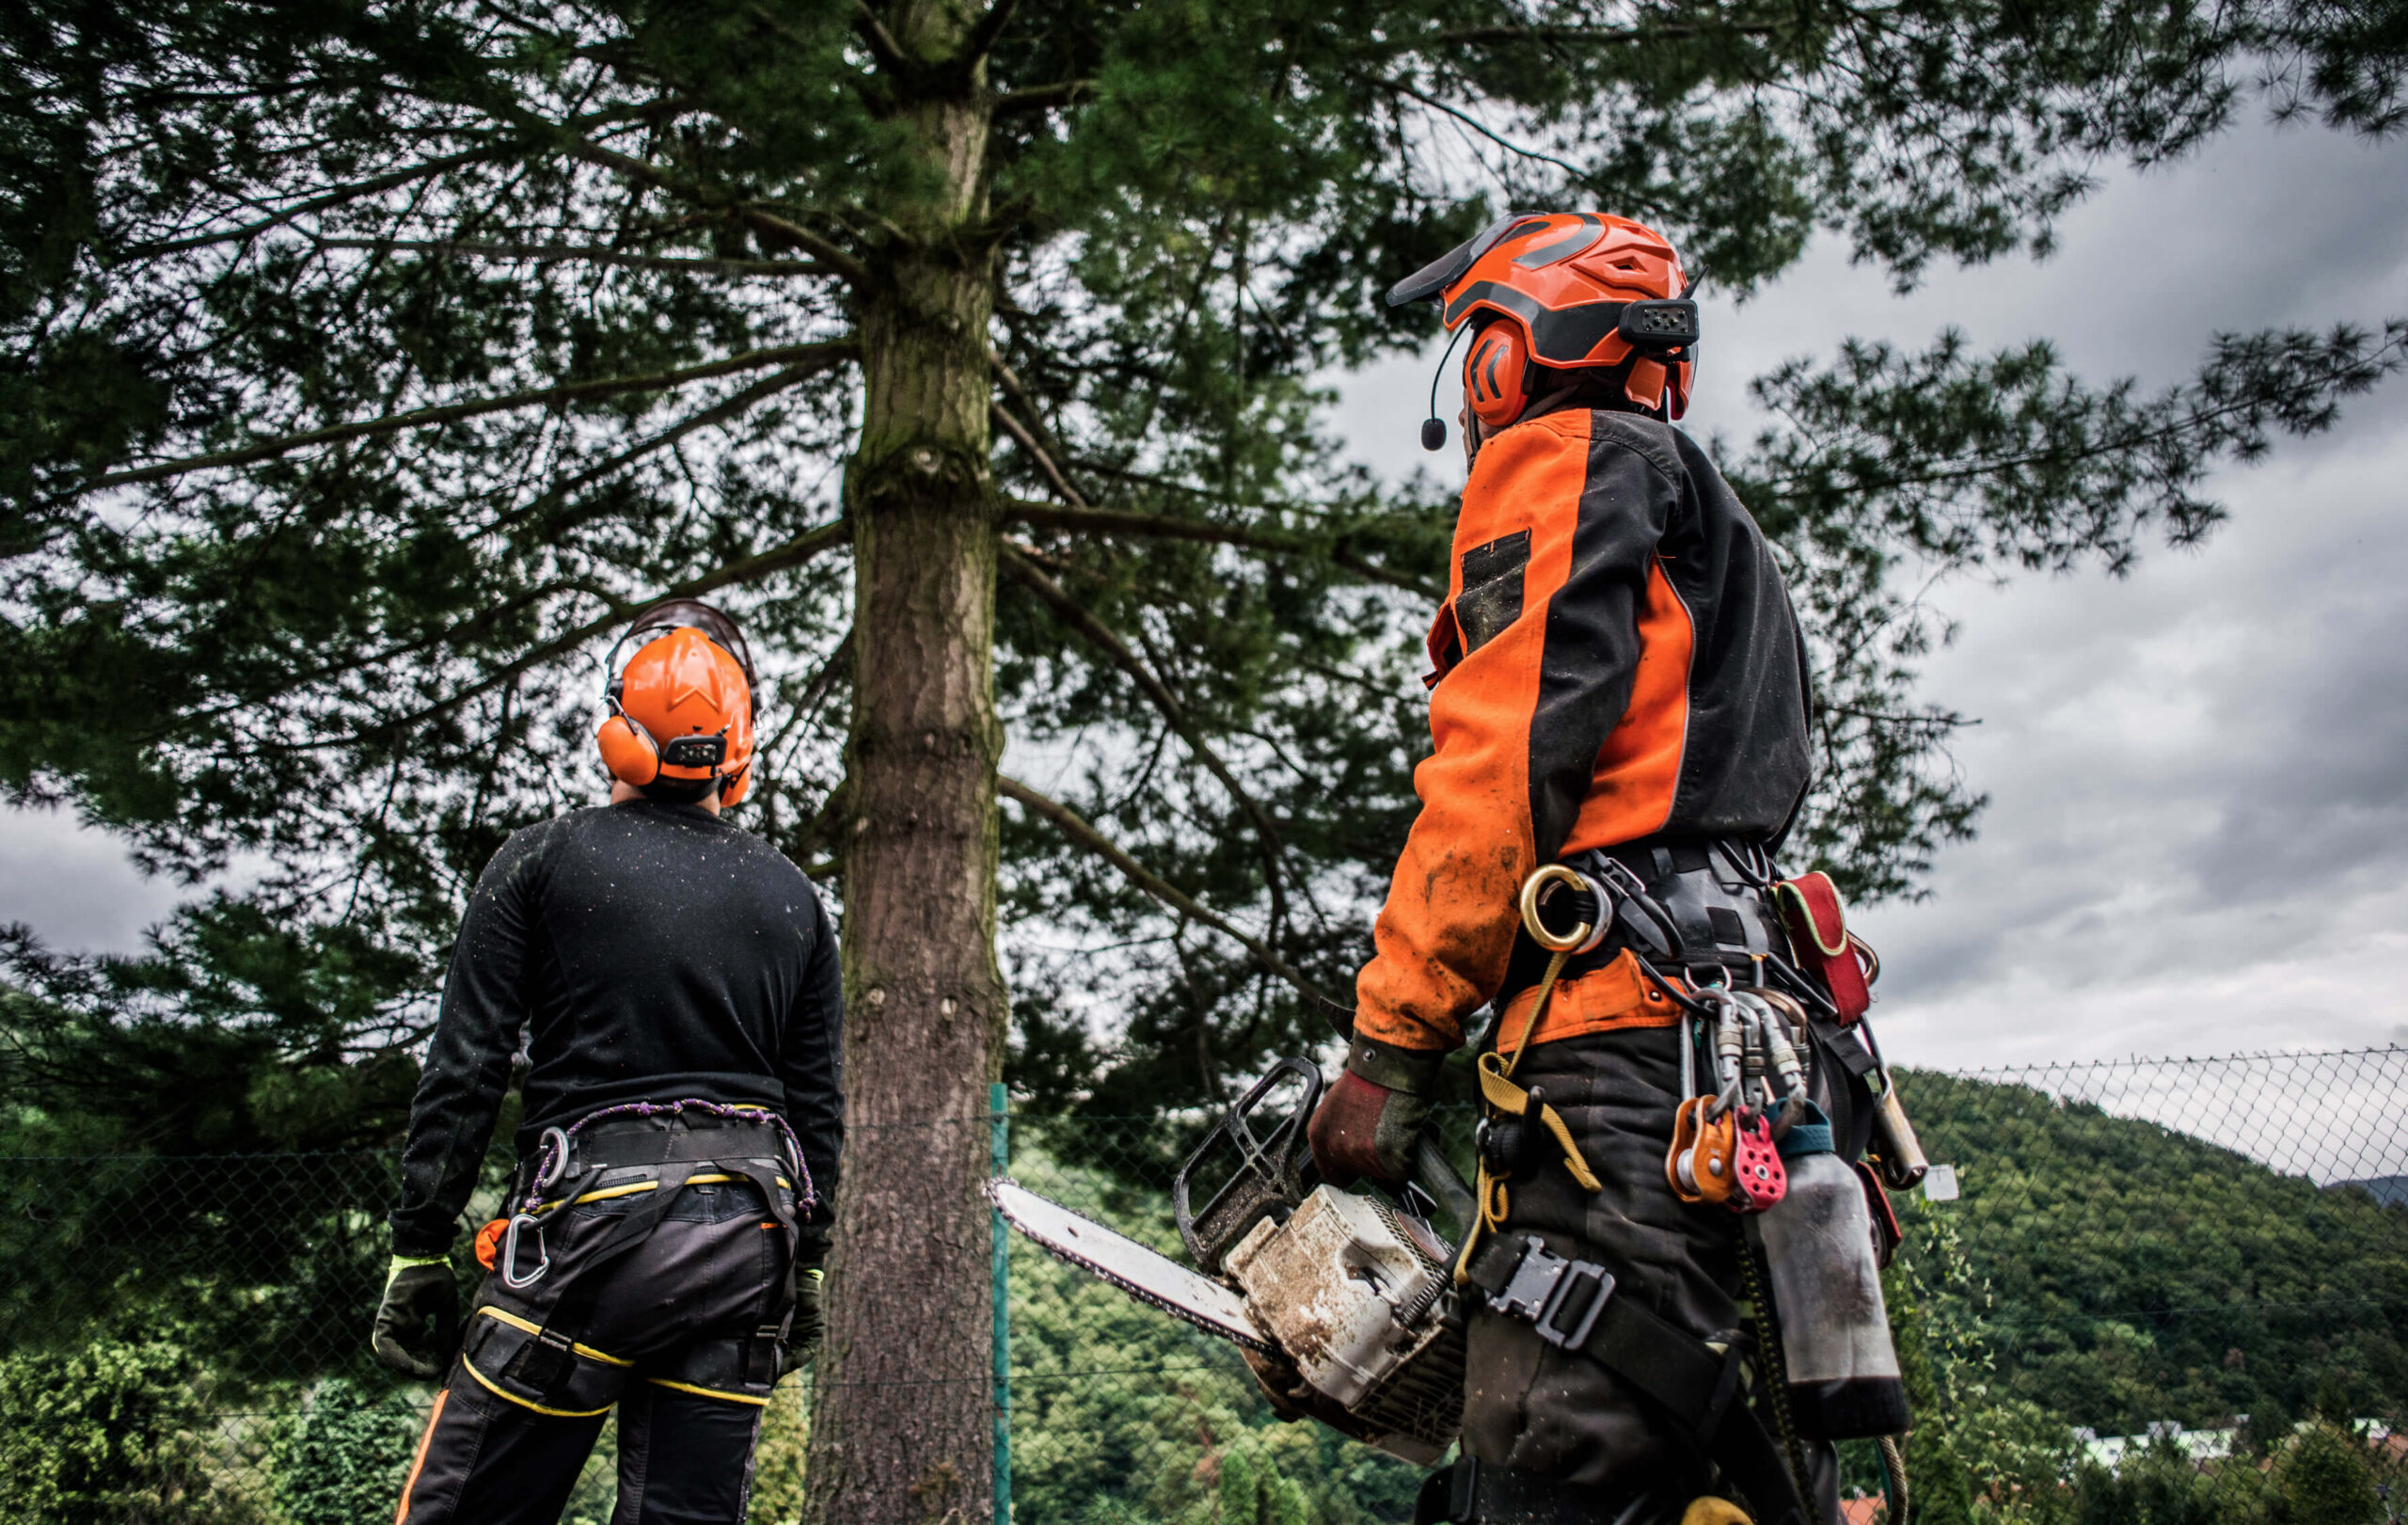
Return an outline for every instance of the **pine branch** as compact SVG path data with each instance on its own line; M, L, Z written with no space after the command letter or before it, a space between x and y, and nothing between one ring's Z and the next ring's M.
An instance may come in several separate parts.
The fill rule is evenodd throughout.
M537 510L561 501L637 461L676 442L700 430L734 419L760 402L824 371L821 365L794 366L740 391L555 486L500 522L505 524L519 521Z
M841 517L804 532L770 549L734 563L655 596L651 602L673 597L696 597L727 586L752 581L770 574L803 564L823 551L847 540L850 533L849 519Z
M1027 429L1000 405L990 404L990 415L1032 458L1056 491L1077 510L1086 510L1089 506L1085 499L1069 482L1059 467Z
M708 194L705 188L672 175L642 161L581 138L570 140L565 149L573 156L699 207L732 212L757 230L806 250L831 273L857 285L865 278L865 269L854 256L829 240L753 203L730 203L723 198Z
M1271 926L1275 934L1287 921L1281 837L1266 808L1253 798L1196 724L1181 701L1120 638L1042 571L1022 550L1006 541L1000 548L1001 566L1130 678L1253 823L1272 905Z
M379 723L372 731L356 732L294 745L263 747L261 751L294 754L343 747L420 726L447 713L474 697L515 680L521 675L568 652L650 605L672 598L695 597L802 564L849 535L849 521L841 517L804 532L768 550L633 600L605 596L605 612L487 672L483 678L435 703L405 715Z
M1664 23L1631 28L1563 25L1483 26L1453 28L1402 38L1377 44L1369 50L1386 56L1436 47L1465 46L1484 47L1517 43L1539 44L1639 44L1689 40L1706 36L1764 37L1783 29L1779 24L1766 23L1705 25L1682 23Z
M1261 968L1288 983L1309 1000L1329 1009L1342 1032L1352 1035L1352 1009L1333 1000L1260 941L1252 937L1143 866L1130 854L1069 808L1009 777L997 774L998 791L1053 824L1067 839L1113 866L1137 889L1192 920L1217 930L1241 945Z
M1378 566L1345 548L1342 538L1335 547L1303 537L1128 511L1092 508L1083 503L1070 507L1011 500L1003 506L1011 516L1033 527L1086 534L1120 534L1232 545L1281 554L1321 558L1370 580L1409 591L1436 602L1445 593L1413 577Z
M327 210L364 197L497 157L514 150L515 146L490 146L431 161L348 185L295 204L262 219L231 229L134 247L111 259L113 263L161 257L224 243L244 241L305 215Z
M854 28L863 38L880 68L899 75L916 72L916 64L905 52L866 0L855 0Z
M1076 79L1007 91L996 96L991 110L998 117L1047 110L1071 104L1094 94L1095 81L1087 79Z
M314 241L323 247L381 251L395 250L546 262L570 261L629 268L698 272L740 277L770 276L775 277L824 276L835 273L818 262L756 261L631 254L600 246L458 241L430 241L320 237Z
M967 40L959 59L959 66L966 71L987 56L992 50L1017 8L1018 0L992 0Z
M646 375L572 382L474 402L450 404L283 437L223 452L180 459L107 474L87 485L87 491L149 483L200 470L246 465L311 446L429 427L502 411L600 399L632 392L669 389L697 381L775 364L800 362L797 369L823 370L853 357L857 346L848 339L756 350L701 365Z
M1467 113L1401 81L1381 79L1372 82L1378 87L1405 96L1430 108L1453 119L1466 129L1517 156L1551 166L1570 175L1576 183L1586 184L1592 178L1589 172L1559 157L1513 142Z

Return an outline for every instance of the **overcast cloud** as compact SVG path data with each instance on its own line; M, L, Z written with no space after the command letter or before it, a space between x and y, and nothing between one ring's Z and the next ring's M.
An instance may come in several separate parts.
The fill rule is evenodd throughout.
M2137 1054L2196 1054L2408 1041L2408 386L2397 382L2350 406L2341 429L2215 482L2234 521L2193 555L2155 549L2120 583L2096 574L1942 587L1938 601L1962 623L1958 642L1929 663L1927 694L1982 721L1956 750L1973 786L1993 798L1977 841L1942 852L1923 904L1868 909L1858 924L1886 957L1879 1018L1893 1058L1954 1067ZM1744 307L1710 291L1693 431L1742 441L1756 431L1743 384L1791 355L1829 356L1843 337L1887 337L1918 348L1951 323L1987 348L2048 336L2088 380L2127 373L2163 385L2194 372L2213 331L2408 314L2408 178L2400 152L2307 129L2250 128L2194 161L2147 177L2119 173L2064 226L2057 257L1941 274L1904 299L1829 245ZM61 947L128 949L179 898L175 886L136 874L116 844L53 816L0 816L0 920L25 920ZM1347 385L1338 417L1355 454L1390 469L1425 461L1459 483L1460 466L1411 449L1431 371L1418 361L1380 367Z

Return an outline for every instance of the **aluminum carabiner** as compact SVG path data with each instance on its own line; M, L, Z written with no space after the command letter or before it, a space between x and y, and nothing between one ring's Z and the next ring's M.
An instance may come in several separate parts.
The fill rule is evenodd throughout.
M550 1263L540 1222L530 1213L523 1212L512 1216L505 1233L497 1263L505 1285L515 1290L531 1286L547 1273ZM522 1279L517 1274L517 1246L522 1226L535 1224L539 1262L531 1272Z
M571 1150L569 1135L558 1125L547 1126L539 1136L538 1170L532 1184L533 1193L538 1197L563 1178L566 1172Z

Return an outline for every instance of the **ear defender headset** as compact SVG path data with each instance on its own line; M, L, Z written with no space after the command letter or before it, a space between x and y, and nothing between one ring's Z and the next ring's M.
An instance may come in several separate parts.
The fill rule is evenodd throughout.
M753 669L747 643L732 618L698 600L675 600L645 611L606 658L605 717L596 732L597 748L611 777L639 788L673 798L695 799L716 786L722 808L741 802L752 778ZM623 670L616 665L620 649L648 634Z
M1484 425L1495 430L1511 424L1520 417L1528 401L1529 347L1518 327L1511 323L1491 322L1482 328L1469 349L1464 364L1464 389L1469 410Z

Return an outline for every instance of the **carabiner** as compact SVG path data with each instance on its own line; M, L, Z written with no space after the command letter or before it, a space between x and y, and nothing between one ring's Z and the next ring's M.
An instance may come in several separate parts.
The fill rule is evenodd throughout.
M506 1231L498 1263L502 1279L512 1289L523 1289L537 1282L547 1273L550 1263L540 1223L531 1214L523 1212L513 1216ZM531 1273L522 1279L517 1274L517 1247L522 1225L535 1224L539 1262Z
M558 1125L545 1127L539 1137L539 1167L533 1184L533 1191L538 1198L565 1176L570 1153L569 1135Z
M1614 920L1614 903L1608 889L1583 873L1561 864L1549 864L1537 868L1523 883L1517 900L1524 928L1537 945L1550 953L1587 953L1601 944ZM1590 898L1597 908L1593 918L1577 922L1568 933L1555 933L1545 925L1539 909L1558 886Z

